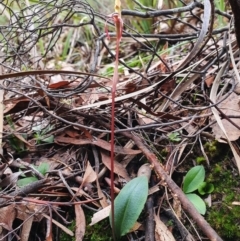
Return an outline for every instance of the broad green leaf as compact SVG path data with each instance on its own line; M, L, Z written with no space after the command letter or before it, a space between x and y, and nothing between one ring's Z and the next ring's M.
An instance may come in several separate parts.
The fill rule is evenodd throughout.
M203 166L201 165L197 166L196 166L190 169L186 175L183 182L183 189L184 193L189 193L194 191L197 190L200 185L201 185L205 178L205 170Z
M202 195L208 194L213 192L214 188L214 185L210 183L204 182L198 187L198 192Z
M188 199L194 206L200 214L204 215L206 212L206 205L205 203L198 195L194 194L186 194L186 195Z
M49 169L49 163L44 162L40 164L37 168L37 169L41 174L45 175L46 173Z
M22 187L34 182L38 180L36 177L26 177L28 178L24 178L17 181L17 185L20 187Z
M148 180L146 176L141 176L131 180L131 181L126 184L115 199L114 202L114 224L116 240L117 239L126 234L134 225L138 218L143 208L147 198L148 194ZM112 225L111 215L110 213L110 222Z

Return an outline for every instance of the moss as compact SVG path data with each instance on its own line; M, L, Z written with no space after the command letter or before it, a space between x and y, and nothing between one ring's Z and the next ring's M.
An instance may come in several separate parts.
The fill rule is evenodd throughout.
M239 186L240 178L239 176L234 176L232 172L229 168L232 164L226 160L219 164L214 164L211 173L207 179L214 184L215 190L212 195L212 207L208 209L207 216L207 220L210 224L223 239L228 241L235 240L240 240L240 207L232 204L233 201L240 201L240 190Z
M196 158L196 161L198 165L205 164L206 162L206 161L205 157L201 156L200 156Z
M221 150L220 146L221 144L215 140L216 141L209 141L204 144L204 149L206 153L209 157L214 157L218 155L219 155L220 150Z
M75 237L70 236L64 232L62 231L61 230L60 240L63 241L75 241ZM74 221L68 226L67 227L67 228L74 232L75 230L75 226L76 222Z
M105 219L96 224L92 226L89 226L93 213L85 210L86 220L86 231L84 237L84 241L113 241L112 236L111 229L108 219ZM63 241L75 241L75 237L72 237L62 231L60 236L60 240ZM75 219L67 228L74 232L75 232L75 226L76 224Z
M112 233L108 218L107 218L92 226L87 225L86 230L86 232L84 238L85 241L112 241ZM91 221L91 220L93 213L91 212L87 212L86 215L86 219L88 225Z

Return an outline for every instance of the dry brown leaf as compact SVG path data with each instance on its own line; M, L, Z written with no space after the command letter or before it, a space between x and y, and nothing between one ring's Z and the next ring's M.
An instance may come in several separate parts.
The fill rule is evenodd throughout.
M93 169L89 161L88 160L87 165L83 178L82 183L81 185L85 185L87 183L91 183L95 181L97 177L96 173Z
M217 108L212 107L211 110L215 118L225 137L231 149L237 165L239 171L240 173L240 158L239 154L231 141L221 119L219 113L216 109ZM220 86L222 74L223 74L228 65L228 61L226 61L221 68L216 77L211 90L210 95L210 99L211 99L213 103L217 103L217 95L219 86ZM233 55L230 50L230 55L232 60L233 59ZM238 75L238 72L235 73Z
M76 228L75 235L76 239L74 240L78 241L82 241L85 233L86 226L86 222L84 213L82 209L81 205L75 205L75 209L76 223Z
M44 241L53 241L52 236L52 224L51 220L48 220L47 218L46 223L46 240Z
M138 222L135 222L134 226L130 229L128 233L133 232L139 230L142 226L142 224Z
M172 234L168 229L164 223L160 220L159 215L158 217L155 213L154 215L154 218L156 226L155 227L155 240L158 241L176 241Z
M45 206L43 205L38 205L34 203L29 203L31 202L26 203L22 202L23 203L18 204L18 207L17 218L24 221L25 220L29 218L29 217L33 215L34 218L33 221L38 222L40 222L42 220L42 216L41 214L45 208Z
M124 178L125 180L129 181L131 180L125 168L118 162L114 161L114 173L115 173L120 176ZM103 152L101 152L102 161L105 166L110 170L111 170L111 160L110 156L107 155Z
M99 199L100 197L101 199L99 201L103 209L104 208L108 206L108 204L107 199L102 191L100 186L99 183L98 179L96 179L97 189Z
M182 209L181 203L177 196L173 195L173 209L175 213L176 216L180 219L181 219Z
M205 82L208 88L210 88L215 78L215 76L211 75L207 77L206 76Z
M65 134L72 138L79 138L80 136L79 132L77 130L71 129L67 129L66 131L65 129Z
M111 151L111 147L110 143L101 139L99 139L95 137L92 140L88 139L78 139L59 136L55 137L55 142L60 143L64 143L76 145L81 145L92 144L101 147L101 148L106 150ZM115 146L114 149L116 153L124 154L129 155L134 154L138 154L142 152L139 150L134 150L126 148L121 147L119 146Z
M66 80L64 80L60 74L59 75L55 75L51 77L49 83L48 88L55 89L63 88L69 85L70 83L70 81Z
M101 94L94 93L94 88L91 93L87 93L82 95L81 97L83 98L84 102L83 104L92 104L98 101L99 99L99 97Z
M108 217L110 213L111 207L111 205L108 206L102 209L96 213L94 213L93 218L92 216L91 223L89 225L91 226Z
M66 87L70 84L70 82L66 80L62 80L64 81L61 81L57 83L50 84L49 83L48 88L53 89L60 89Z
M9 100L4 101L4 114L10 114L11 112L11 110L14 111L13 109L22 109L26 107L27 107L28 104L30 100L29 99L24 97L25 98L12 99L12 98Z
M218 107L222 110L224 114L229 115L239 115L240 113L240 109L239 105L240 101L240 97L236 93L232 92L225 100L218 105ZM234 141L238 139L240 136L240 130L233 125L227 120L226 119L222 119L222 123L224 127L230 141ZM217 123L213 125L212 130L215 136L218 141L221 141L221 138L226 138L218 123ZM230 118L230 120L240 127L240 119L238 118ZM215 117L212 118L215 120Z
M27 241L29 240L30 232L31 230L34 217L35 216L29 216L23 223L23 224L20 237L21 239L21 241Z
M16 213L15 204L11 204L11 205L4 207L0 209L0 226L9 231L11 231L12 230L12 226L13 222L16 217Z
M0 187L7 187L7 186L16 184L17 180L18 182L18 177L23 173L21 170L20 172L10 173L11 174L6 174L6 177L2 179L2 181L0 183Z

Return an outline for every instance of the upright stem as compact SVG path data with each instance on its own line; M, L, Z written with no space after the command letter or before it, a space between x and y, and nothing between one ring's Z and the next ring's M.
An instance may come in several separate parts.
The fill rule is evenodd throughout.
M114 215L114 179L114 141L115 137L114 132L115 126L114 128L115 110L115 90L114 92L112 87L112 102L111 119L111 178L110 176L111 182L111 210L112 228L112 232L113 238L115 241L115 236Z
M111 209L112 229L112 233L114 241L116 240L115 235L115 231L114 218L115 220L114 213L114 145L115 133L114 135L115 127L114 123L115 119L115 102L116 88L119 78L118 70L119 60L119 50L121 38L122 37L123 23L121 17L121 0L115 0L115 11L116 11L112 16L112 18L115 24L116 34L116 53L113 80L111 94L112 92L112 100L111 121Z
M119 51L120 39L117 39L116 48L116 56L114 74L113 78L112 91L112 101L111 120L111 213L112 225L112 229L113 239L116 240L115 238L114 215L114 146L115 132L114 134L115 128L115 102L116 88L118 81L119 77L118 73L118 69L119 59L118 61L119 55Z

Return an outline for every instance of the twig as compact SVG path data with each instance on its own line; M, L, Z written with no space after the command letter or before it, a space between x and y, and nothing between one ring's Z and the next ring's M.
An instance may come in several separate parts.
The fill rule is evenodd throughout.
M153 203L153 199L152 194L147 200L145 207L146 207L147 215L145 229L145 241L155 241L155 227L154 214Z

